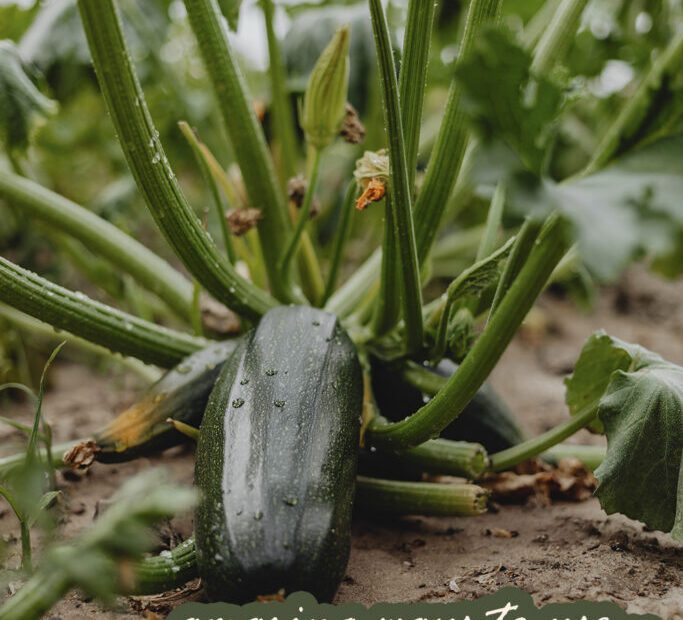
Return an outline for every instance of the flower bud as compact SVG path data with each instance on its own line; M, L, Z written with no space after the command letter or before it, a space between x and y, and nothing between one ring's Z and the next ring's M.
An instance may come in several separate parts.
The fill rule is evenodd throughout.
M349 70L349 28L345 26L338 30L319 58L311 74L305 94L301 116L301 124L309 144L319 150L331 143L338 134L345 115L347 97Z

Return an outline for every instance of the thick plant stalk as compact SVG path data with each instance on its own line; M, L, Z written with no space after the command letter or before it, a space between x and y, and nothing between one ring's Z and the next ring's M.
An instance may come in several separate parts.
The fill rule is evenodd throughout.
M72 292L12 263L0 256L0 300L17 309L58 329L63 329L77 336L115 352L134 357L142 361L169 368L207 344L205 340L159 326L123 312L91 299L81 293Z
M193 538L189 538L172 550L164 552L158 555L145 558L136 562L133 567L134 577L134 586L131 594L144 595L159 594L181 586L197 576L196 550Z
M445 516L474 516L486 513L489 496L487 490L472 484L451 484L410 482L380 479L358 476L356 488L356 503L363 513L372 513L389 514L393 516L406 515Z
M346 317L353 312L364 297L369 289L377 282L377 274L381 266L382 260L382 253L378 250L373 253L335 293L330 297L325 305L325 310L335 314L340 317Z
M465 115L461 106L459 90L454 81L451 86L441 127L429 161L425 178L415 205L416 240L419 259L421 263L426 259L438 230L450 195L457 179L467 144L468 134ZM465 28L458 58L459 63L466 58L483 27L498 22L502 0L471 0L466 18Z
M133 589L123 586L117 588L121 593L140 595L159 594L183 585L197 576L196 553L194 539L190 538L174 549L156 556L141 559L133 564L134 585ZM57 571L41 571L33 577L11 598L0 609L0 619L5 620L31 620L42 617L52 606L68 592L71 587L70 581L64 573Z
M394 209L391 203L392 195L387 195L385 199L385 219L383 227L383 234L381 258L381 275L379 283L379 293L375 301L373 318L372 331L376 337L385 336L396 324L400 319L401 303L400 297L401 291L401 283L399 277L398 265L401 259L398 245L394 215Z
M283 184L296 174L296 163L298 159L298 153L294 123L294 117L288 91L286 87L286 77L279 44L274 27L274 15L275 9L273 0L260 0L264 16L269 54L269 73L271 89L271 102L274 124L274 132L280 148L279 161Z
M589 0L563 0L556 10L550 23L543 33L535 49L533 61L531 67L532 72L538 74L547 74L559 59L563 58L573 40L580 21L581 16Z
M220 227L226 254L233 265L236 261L236 257L232 242L232 236L228 226L226 214L226 208L219 189L218 184L206 161L203 146L192 127L185 121L179 121L178 126L191 148L202 177L208 188Z
M489 459L485 449L481 444L441 439L434 439L408 450L396 453L389 453L385 456L391 461L395 461L402 468L407 466L420 473L424 472L442 475L459 476L474 480L480 477L489 465Z
M120 16L112 0L79 0L79 6L93 61L107 108L115 125L122 149L135 179L157 224L183 263L209 293L239 313L251 319L257 319L275 304L274 300L266 293L238 275L226 257L220 253L185 198L165 155L134 70L123 36Z
M489 312L489 317L493 316L504 297L518 275L527 259L532 249L541 228L541 222L535 218L527 217L521 227L515 238L514 244L499 280Z
M280 190L274 166L248 94L247 86L240 71L228 40L226 27L216 0L185 0L189 21L198 42L201 55L214 88L216 99L233 146L252 207L261 209L263 213L258 229L271 287L276 297L285 301L292 301L292 294L279 274L278 265L291 228L284 196Z
M486 223L475 258L477 262L489 256L495 249L502 219L505 202L505 187L503 182L499 182L496 188L488 211Z
M288 281L291 276L292 261L297 255L310 218L311 211L318 182L320 165L322 152L319 148L312 147L312 156L311 171L302 206L298 213L294 230L289 240L279 266L279 270L282 278Z
M438 230L462 164L467 144L466 118L460 107L460 96L455 81L451 85L443 121L429 163L423 184L414 206L415 239L420 265L426 260ZM381 261L381 253L378 249L328 301L327 308L341 316L346 316L358 302L359 290L367 290L377 276ZM502 0L471 0L466 19L465 29L459 58L464 58L469 51L476 37L483 27L498 21Z
M171 309L184 319L189 319L191 310L192 284L169 264L136 240L105 220L86 209L24 177L0 169L0 196L23 213L39 220L85 244L92 251L102 255L120 269L128 273L147 290L153 293L166 302Z
M333 244L331 263L325 287L322 304L326 304L334 291L343 259L344 251L351 229L351 216L357 192L355 180L352 180L348 185L341 208L342 208L340 220L338 224Z
M113 353L108 349L73 335L64 332L56 333L52 327L4 304L0 304L0 322L6 321L23 331L28 333L32 336L39 336L51 341L58 340L65 340L83 350L103 357L113 361L130 370L146 381L152 383L160 377L160 371L152 366L147 365L134 358L121 356Z
M592 403L582 411L572 416L566 421L544 433L491 456L491 471L500 471L509 469L522 462L538 455L558 444L586 426L598 416L598 407L596 403Z
M380 0L370 0L370 8L380 71L385 118L389 148L390 169L389 198L387 203L391 208L392 212L400 280L399 290L382 290L383 294L401 297L402 311L405 326L405 338L407 350L412 352L422 346L423 331L421 306L422 298L419 267L412 212L412 203L410 185L407 167L397 81L393 55L386 17Z
M378 422L371 424L366 433L368 443L396 450L416 446L437 435L460 414L486 379L500 358L568 247L565 225L558 215L554 214L549 219L528 259L485 329L458 369L431 401L405 420L389 424Z
M410 0L403 46L403 55L399 78L399 86L402 121L405 143L406 162L411 193L414 193L414 184L417 162L422 114L432 31L437 2L429 0Z
M555 464L564 459L577 459L587 468L594 471L601 464L605 457L606 453L606 447L594 445L582 445L561 443L555 445L541 454L541 458L546 461Z

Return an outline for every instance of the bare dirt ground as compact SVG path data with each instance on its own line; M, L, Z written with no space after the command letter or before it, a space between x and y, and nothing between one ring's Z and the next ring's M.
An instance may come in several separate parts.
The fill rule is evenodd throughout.
M487 594L507 585L517 586L532 594L537 603L558 602L580 599L611 600L633 613L655 613L666 620L683 620L683 547L664 535L644 530L643 525L618 516L605 516L595 498L581 503L556 502L547 507L533 502L520 506L501 506L498 512L475 518L408 518L380 524L360 518L355 521L351 562L335 602L356 602L453 601ZM530 317L527 326L507 352L493 376L493 384L518 415L529 433L538 433L566 418L562 380L572 367L585 339L599 327L625 340L637 342L678 363L683 363L683 284L664 283L635 269L626 275L620 285L603 292L591 313L582 313L567 301L547 294ZM59 441L80 437L99 426L136 397L133 381L106 377L81 366L63 363L52 370L52 386L43 406ZM61 526L65 536L72 536L91 523L99 500L109 497L126 477L143 468L163 464L177 480L192 484L193 455L185 449L175 449L157 457L117 466L96 465L82 480L62 479L64 517ZM75 591L51 610L47 618L126 620L163 617L173 605L202 597L195 587L156 598L122 599L118 610L105 610ZM18 562L17 526L13 515L0 507L0 535L10 546L6 565L13 568ZM187 517L162 529L162 539L171 543L191 532L191 520ZM506 529L512 537L497 537L496 528ZM597 441L586 433L576 437L576 441ZM0 445L6 445L12 436L3 430ZM18 416L17 407L3 414Z

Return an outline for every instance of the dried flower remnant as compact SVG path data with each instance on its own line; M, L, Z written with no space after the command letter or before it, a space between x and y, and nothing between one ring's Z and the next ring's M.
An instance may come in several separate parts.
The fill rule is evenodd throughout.
M298 175L289 179L287 186L287 191L288 199L297 209L301 208L304 202L306 192L308 188L308 183L303 175ZM320 211L320 201L315 197L313 197L313 201L311 206L309 218L312 219L318 215Z
M252 208L230 209L226 214L226 218L230 229L233 235L238 236L242 236L257 225L258 221L262 220L262 213L260 209Z
M367 184L363 192L356 201L356 210L364 210L370 203L380 201L384 196L386 192L386 184L379 178L372 178Z
M64 463L76 470L85 470L89 468L95 460L96 454L101 451L96 442L92 440L87 440L81 442L74 446L65 453L63 457Z
M347 102L346 106L344 119L341 127L340 134L347 143L354 144L358 144L362 143L365 137L366 131L364 126L360 119L357 111L351 103Z
M366 151L363 156L357 161L354 176L362 192L361 196L356 200L356 209L361 210L365 209L370 203L380 201L386 193L386 188L389 176L389 159L385 149L376 152Z

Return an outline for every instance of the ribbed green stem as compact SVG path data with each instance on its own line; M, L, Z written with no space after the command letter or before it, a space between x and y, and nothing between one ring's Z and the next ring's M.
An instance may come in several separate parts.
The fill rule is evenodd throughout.
M541 454L542 459L551 463L556 464L561 460L570 458L577 459L587 468L594 471L601 464L605 457L606 453L606 447L602 446L567 444L559 443Z
M381 251L377 250L365 261L343 285L330 298L325 306L326 310L342 318L346 317L355 310L367 292L377 280L377 275L380 269L382 260Z
M159 594L183 585L197 576L197 564L195 543L193 538L189 538L172 550L163 552L159 555L145 558L135 563L133 568L135 577L135 585L132 594L141 595Z
M389 424L378 423L371 425L366 434L367 441L372 445L385 446L395 450L415 446L437 435L461 413L491 372L512 339L557 264L565 253L568 244L562 219L556 214L550 217L525 265L483 332L458 369L433 399L414 414L402 421Z
M297 254L299 249L303 234L310 220L310 216L318 181L321 158L321 149L312 148L312 158L311 169L307 187L302 206L298 213L296 224L292 235L291 235L279 266L280 275L282 279L290 280L291 276L292 261Z
M331 263L325 286L325 289L321 303L324 305L328 302L335 288L344 256L344 252L349 236L351 229L351 218L354 208L354 203L357 193L356 183L353 179L349 184L343 201L341 214L333 244Z
M273 0L261 0L261 4L264 15L269 55L269 72L271 91L271 105L274 123L274 132L280 147L280 156L279 161L282 172L282 184L295 175L297 170L296 165L299 157L294 124L294 117L289 95L286 85L286 76L280 50L280 46L274 28L274 5Z
M261 209L264 214L257 227L271 287L276 297L284 301L292 301L292 295L279 273L278 266L287 240L290 227L285 199L278 185L278 181L262 130L256 117L248 90L229 42L225 23L216 0L185 0L189 21L198 43L201 55L214 88L217 103L223 117L252 207Z
M204 340L153 324L91 299L81 293L72 292L14 264L0 256L0 300L15 308L49 324L58 329L63 329L87 340L116 352L134 357L142 361L165 367L171 367L190 354L206 345Z
M372 331L376 337L384 336L393 328L400 319L401 307L401 284L399 276L398 264L401 260L396 235L396 229L393 208L391 204L392 196L387 194L384 205L385 215L383 228L381 274L379 285L379 293L374 303Z
M190 125L184 121L180 121L178 124L181 131L190 146L205 183L207 185L220 227L224 245L228 258L233 265L236 259L235 253L232 242L232 236L227 223L226 210L217 182L206 160L205 152L202 148L202 144Z
M24 449L24 451L11 455L0 457L0 481L5 480L26 463L27 453ZM54 469L60 469L65 467L63 456L66 452L79 443L81 441L77 440L58 444L53 444L51 447L52 460L51 465ZM45 448L36 449L40 459L44 462L47 457L47 452Z
M405 142L406 163L408 172L410 191L414 194L414 184L417 162L422 114L432 31L437 2L430 0L410 0L408 8L399 81L402 120Z
M476 255L476 261L482 260L491 254L495 249L498 236L500 232L500 228L505 202L505 187L503 182L499 182L496 188L490 204L485 227Z
M451 85L443 120L429 162L423 184L415 205L416 240L419 260L422 264L428 255L439 227L450 196L458 176L466 148L468 135L466 119L461 107L459 90L454 80ZM465 28L457 62L462 62L468 55L483 26L498 22L502 0L471 0L466 18Z
M358 475L356 487L356 504L362 513L377 513L394 515L457 516L475 516L487 512L488 493L485 489L471 484L452 484L412 482L378 479Z
M493 301L489 313L489 319L497 310L512 284L518 276L532 249L541 229L542 223L539 219L528 217L522 225L515 238L515 241L500 278L495 292Z
M420 276L412 212L412 200L407 166L397 80L394 59L386 17L380 0L370 0L370 9L380 72L385 119L389 148L390 170L389 194L394 226L399 263L397 268L400 275L400 290L385 291L394 296L400 296L405 326L406 349L411 352L422 346L423 329L421 308L422 302Z
M542 75L546 74L552 69L556 62L562 59L565 55L574 38L580 22L581 16L589 0L563 0L556 10L550 23L544 32L535 49L533 61L531 67L531 72Z
M489 459L485 449L481 444L441 439L427 441L420 445L405 451L385 454L388 459L393 459L403 467L408 466L418 472L424 472L442 475L460 476L475 480L480 477L489 466Z
M131 357L124 357L114 353L110 350L73 335L65 332L56 333L53 327L4 304L0 304L0 319L8 322L32 336L42 337L49 340L66 341L75 345L81 349L104 357L115 362L132 371L146 381L152 383L160 377L160 371L152 366L146 365Z
M448 380L447 378L427 369L423 366L412 361L405 361L400 371L401 378L410 385L417 388L426 395L433 396L436 394L444 387Z
M466 117L460 108L459 92L454 80L451 86L443 121L429 163L423 184L414 206L415 241L420 265L426 260L438 230L462 164L467 145ZM381 260L381 253L377 250L336 293L328 302L328 309L343 317L353 310L363 291L370 287L377 276ZM487 24L496 23L500 13L501 0L471 0L467 15L459 59L465 58L478 34Z
M79 6L93 61L107 108L115 125L122 149L135 179L158 226L187 268L214 297L248 318L257 319L275 304L274 300L266 293L238 275L226 257L220 253L185 198L167 159L150 115L123 36L120 17L112 0L79 0Z
M24 177L0 169L0 196L24 214L44 222L53 228L77 239L94 252L103 256L120 269L128 273L147 290L159 296L178 314L187 320L190 316L192 285L186 278L165 261L149 250L143 245L113 225L86 209Z
M683 61L683 30L680 30L667 47L654 61L648 72L642 79L635 93L627 99L614 121L609 125L590 162L582 172L582 176L594 173L605 166L616 153L622 148L629 145L639 133L643 121L650 110L652 97L660 87L667 75L672 76L678 72Z
M598 407L592 402L591 405L559 425L544 433L491 456L491 471L500 471L509 469L522 462L538 455L566 439L587 425L597 417Z

